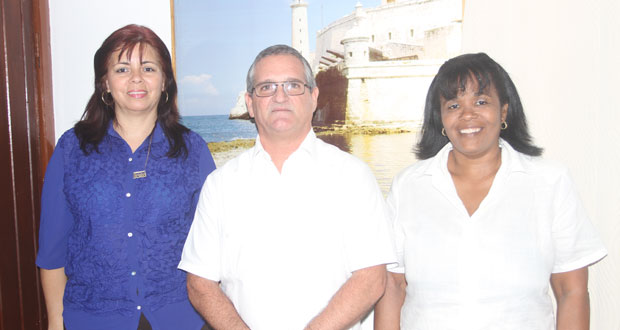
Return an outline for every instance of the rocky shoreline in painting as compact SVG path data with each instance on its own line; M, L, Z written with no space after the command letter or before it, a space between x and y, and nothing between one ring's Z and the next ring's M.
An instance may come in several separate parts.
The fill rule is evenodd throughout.
M413 129L399 127L397 124L392 127L384 125L378 126L350 126L343 125L339 126L318 126L313 128L318 137L328 137L354 135L368 135L366 136L393 134L412 133ZM240 154L244 151L254 146L256 139L238 139L231 141L213 142L207 143L212 154L217 167L224 165L229 160Z

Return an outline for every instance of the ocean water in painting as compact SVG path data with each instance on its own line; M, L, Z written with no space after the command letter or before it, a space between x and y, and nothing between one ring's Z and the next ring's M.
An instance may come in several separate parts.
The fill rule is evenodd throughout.
M228 115L207 115L203 116L183 116L182 119L183 124L200 135L206 142L215 142L230 141L240 139L254 139L257 134L255 124L247 120L232 120L228 119Z
M320 138L326 142L337 146L341 149L352 154L366 162L374 173L381 190L385 195L389 190L393 177L406 167L417 161L413 152L413 146L417 138L417 133L412 133L384 134L373 135L348 133L340 135L335 135L321 136Z

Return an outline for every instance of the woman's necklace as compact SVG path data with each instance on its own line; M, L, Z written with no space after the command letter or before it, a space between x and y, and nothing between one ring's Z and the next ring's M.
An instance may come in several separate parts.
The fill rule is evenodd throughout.
M144 170L138 171L134 171L133 174L133 179L137 179L146 177L147 176L146 171L146 169L148 162L150 154L151 146L152 141L154 133L154 128L150 135L149 142L146 159L144 167Z

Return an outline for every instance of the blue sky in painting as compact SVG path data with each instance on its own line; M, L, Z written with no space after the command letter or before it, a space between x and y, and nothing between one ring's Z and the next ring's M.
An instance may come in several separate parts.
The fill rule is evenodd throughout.
M269 45L291 43L291 0L207 0L203 1L175 0L175 41L177 76L177 82L179 86L179 105L182 116L228 114L235 103L239 92L245 89L245 76L250 65L257 53ZM316 31L337 19L353 12L358 0L306 0L308 7L310 50L314 51ZM380 0L361 1L364 7L375 7L380 4Z

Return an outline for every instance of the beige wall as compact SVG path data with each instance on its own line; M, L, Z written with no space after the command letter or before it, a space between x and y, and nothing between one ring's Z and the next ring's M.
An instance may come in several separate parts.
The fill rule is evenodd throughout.
M65 0L61 1L50 1L50 29L52 56L52 69L55 127L56 140L79 120L94 88L93 82L94 76L93 62L94 54L106 37L120 27L133 23L147 26L154 30L166 44L170 51L172 36L170 5L170 0L112 0L100 1Z
M591 218L599 230L610 255L601 262L590 268L590 291L592 310L592 330L620 330L620 234L620 128L620 44L620 21L616 19L620 11L620 3L615 0L573 1L557 0L514 0L510 1L484 0L466 0L463 28L463 52L486 52L503 66L511 75L521 95L533 135L537 144L545 148L544 157L561 161L569 167Z

